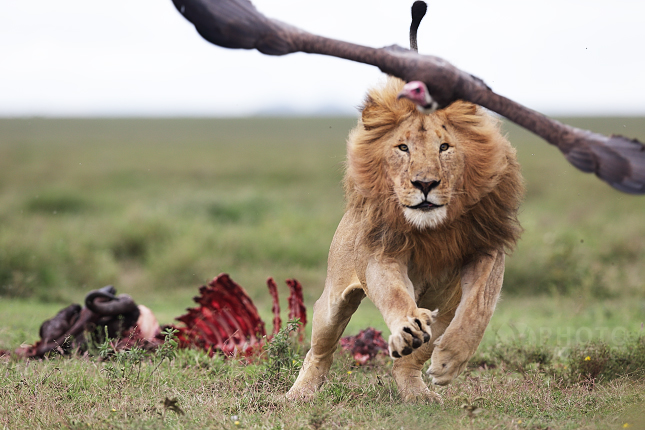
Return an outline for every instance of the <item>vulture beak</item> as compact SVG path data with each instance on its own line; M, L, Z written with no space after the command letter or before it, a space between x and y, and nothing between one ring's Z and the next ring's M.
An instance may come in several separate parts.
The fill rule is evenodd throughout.
M412 81L404 85L402 91L398 94L397 99L405 98L416 104L418 110L423 113L426 114L432 113L438 109L438 103L432 99L426 85L420 81Z

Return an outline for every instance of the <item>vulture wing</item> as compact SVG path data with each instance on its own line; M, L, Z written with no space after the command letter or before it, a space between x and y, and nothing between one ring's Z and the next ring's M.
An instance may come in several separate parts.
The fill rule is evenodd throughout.
M439 57L423 55L395 45L381 49L372 48L318 36L260 14L249 0L172 0L176 7L184 17L194 24L200 35L213 44L229 48L256 49L268 55L284 55L295 52L304 52L333 56L376 66L385 73L396 76L406 81L420 81L425 83L433 99L442 107L460 99L481 105L503 116L538 135L561 150L569 162L584 172L592 172L618 190L634 194L645 194L645 145L638 141L619 136L606 136L565 125L495 93L480 79L461 70Z

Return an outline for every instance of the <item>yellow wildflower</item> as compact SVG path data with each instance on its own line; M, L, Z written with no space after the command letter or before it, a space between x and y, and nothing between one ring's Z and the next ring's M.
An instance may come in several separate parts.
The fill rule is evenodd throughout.
M590 361L591 360L590 356L586 356L584 360L586 361Z

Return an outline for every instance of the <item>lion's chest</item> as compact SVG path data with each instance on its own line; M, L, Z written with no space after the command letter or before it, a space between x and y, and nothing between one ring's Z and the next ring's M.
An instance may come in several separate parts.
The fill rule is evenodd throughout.
M441 308L443 304L453 296L455 289L460 289L460 268L456 267L447 267L442 271L434 274L427 270L427 267L420 267L411 263L408 267L408 276L414 287L415 300L418 306L429 309Z

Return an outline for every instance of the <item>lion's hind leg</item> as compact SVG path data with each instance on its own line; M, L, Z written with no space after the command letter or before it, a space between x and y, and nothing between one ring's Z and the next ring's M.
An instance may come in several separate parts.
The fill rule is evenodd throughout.
M494 311L502 286L505 263L505 255L503 251L491 251L480 255L462 269L461 282L462 296L454 318L435 347L432 356L432 362L428 372L436 385L447 385L462 372L479 345Z
M286 395L288 399L309 401L322 385L330 369L333 359L333 354L345 328L351 317L358 307L361 301L365 296L360 283L357 278L350 285L340 291L326 287L320 299L315 303L312 324L311 348L307 354L297 379Z

